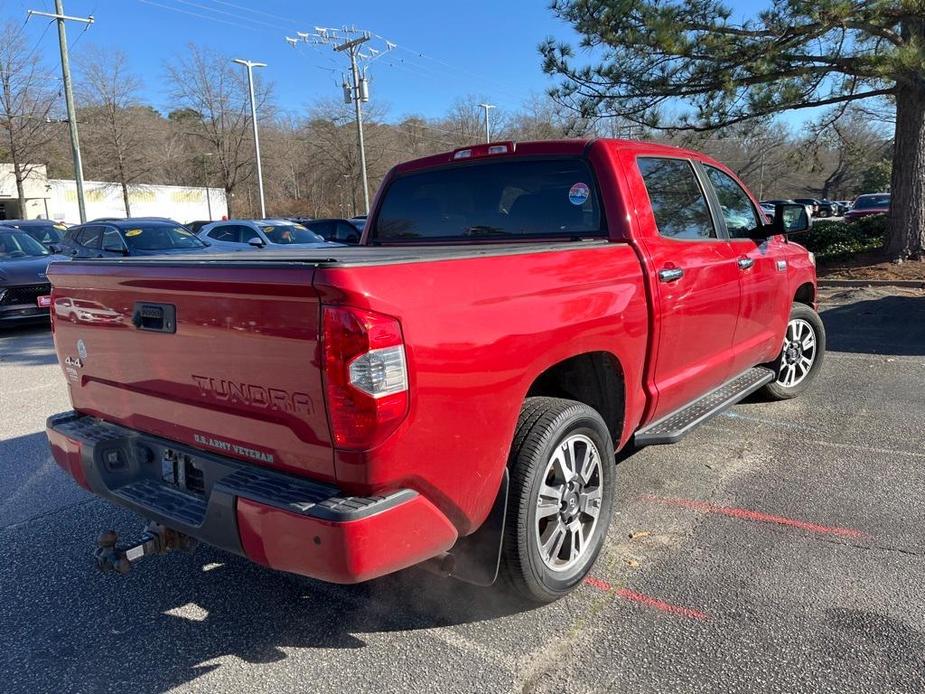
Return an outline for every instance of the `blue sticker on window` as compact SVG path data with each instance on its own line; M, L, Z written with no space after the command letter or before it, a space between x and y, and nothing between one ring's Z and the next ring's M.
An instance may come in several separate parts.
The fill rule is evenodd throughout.
M569 193L568 195L570 203L577 206L585 203L590 195L590 189L588 185L582 182L577 182L569 189Z

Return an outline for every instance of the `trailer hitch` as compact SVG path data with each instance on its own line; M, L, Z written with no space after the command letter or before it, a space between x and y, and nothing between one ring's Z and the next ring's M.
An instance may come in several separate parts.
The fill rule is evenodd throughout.
M198 544L197 539L156 523L151 522L145 529L141 537L136 541L126 546L118 546L118 534L111 530L102 533L97 541L97 548L94 553L97 568L105 573L110 571L122 574L128 573L132 566L146 556L164 554L176 550L192 552Z

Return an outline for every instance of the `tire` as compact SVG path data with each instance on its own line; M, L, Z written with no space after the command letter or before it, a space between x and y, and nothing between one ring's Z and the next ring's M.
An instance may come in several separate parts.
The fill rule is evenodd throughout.
M797 396L805 391L816 377L824 361L826 342L825 328L819 315L810 307L804 304L794 303L791 310L782 350L776 360L766 365L775 371L775 380L764 386L762 393L772 400L786 400ZM805 366L804 358L811 360L809 366ZM812 350L808 347L810 341L812 337ZM794 340L795 335L800 340Z
M531 603L548 603L562 597L579 585L590 570L604 543L612 516L616 472L613 445L608 428L598 412L583 403L563 399L536 397L526 399L521 411L509 460L510 488L502 551L501 578L506 587ZM588 453L593 453L594 462L589 461Z

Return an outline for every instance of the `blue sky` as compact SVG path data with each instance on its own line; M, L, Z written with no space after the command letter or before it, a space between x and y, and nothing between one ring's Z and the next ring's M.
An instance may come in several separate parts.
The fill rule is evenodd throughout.
M81 25L69 25L69 39L74 57L92 44L124 50L134 71L142 78L148 100L159 109L170 106L162 80L164 62L183 52L190 41L244 58L268 63L263 76L274 83L277 106L298 115L322 98L340 98L340 75L347 64L346 58L327 47L289 46L283 37L323 26L353 25L376 33L374 46L383 47L386 39L399 47L369 65L373 101L387 108L390 119L411 113L431 117L443 114L457 98L478 94L506 110L514 110L533 94L541 94L552 82L541 71L537 44L548 35L574 42L577 38L568 25L554 17L544 0L467 0L463 2L418 2L373 0L330 2L291 0L65 0L65 12L70 15L95 15L96 23L83 34ZM58 57L55 28L46 29L48 20L33 18L26 29L46 60L57 69ZM53 0L0 0L0 12L4 19L24 20L27 9L53 10ZM738 15L746 16L763 4L760 0L737 0L732 4Z

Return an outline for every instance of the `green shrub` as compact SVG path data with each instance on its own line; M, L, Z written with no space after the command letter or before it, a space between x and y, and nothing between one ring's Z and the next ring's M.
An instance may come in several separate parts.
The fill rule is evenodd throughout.
M830 260L843 259L863 252L877 249L883 246L887 228L887 218L884 214L879 216L865 217L853 222L823 222L815 224L810 232L794 236L794 240L813 252L819 260Z

